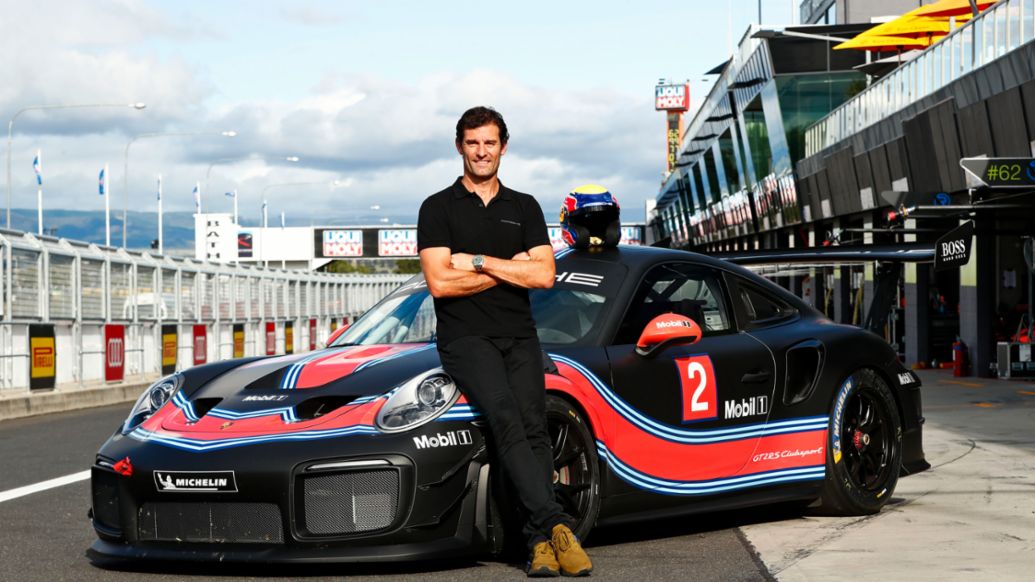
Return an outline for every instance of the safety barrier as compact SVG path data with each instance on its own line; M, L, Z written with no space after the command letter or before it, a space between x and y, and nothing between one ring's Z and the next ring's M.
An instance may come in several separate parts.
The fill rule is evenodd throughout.
M161 256L0 229L0 397L29 393L41 389L73 390L91 386L148 381L172 370L227 358L305 352L320 346L338 325L353 320L410 276L406 275L344 275L208 263L180 257Z

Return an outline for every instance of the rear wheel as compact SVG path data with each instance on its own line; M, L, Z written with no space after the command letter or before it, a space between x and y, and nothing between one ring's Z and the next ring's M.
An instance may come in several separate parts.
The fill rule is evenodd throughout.
M851 375L840 388L833 402L828 435L828 448L826 462L826 479L820 501L819 512L837 515L862 515L876 513L891 498L901 469L902 433L898 410L894 397L885 381L872 370L860 370Z

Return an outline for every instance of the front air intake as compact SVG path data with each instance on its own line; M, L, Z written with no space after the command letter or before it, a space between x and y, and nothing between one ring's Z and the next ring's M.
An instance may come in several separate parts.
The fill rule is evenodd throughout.
M149 502L140 507L138 514L138 539L144 541L203 543L244 543L277 544L283 543L283 526L278 505L266 503L162 502Z
M316 536L340 536L370 532L387 528L395 521L399 509L400 472L393 468L368 470L357 470L333 473L321 473L300 476L304 521L304 527L308 534Z

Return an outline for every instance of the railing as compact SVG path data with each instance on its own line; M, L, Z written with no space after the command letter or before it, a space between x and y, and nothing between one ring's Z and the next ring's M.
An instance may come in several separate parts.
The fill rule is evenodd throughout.
M106 366L104 337L106 324L117 324L124 332L124 374L127 382L157 377L162 371L163 328L177 331L176 368L190 367L198 356L205 361L271 353L303 352L324 341L336 326L361 314L410 276L406 275L343 275L205 263L188 259L139 253L0 229L0 397L30 390L30 332L41 324L53 331L58 389L104 383ZM195 347L194 326L203 326L206 340L201 348ZM234 348L235 331L244 334L244 350Z
M907 63L872 84L866 89L806 129L805 157L812 156L902 109L980 67L1035 39L1035 0L1002 0L997 4L963 25Z

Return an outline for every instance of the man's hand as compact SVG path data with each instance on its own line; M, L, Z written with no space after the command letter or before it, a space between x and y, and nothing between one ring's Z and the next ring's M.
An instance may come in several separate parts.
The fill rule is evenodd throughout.
M472 260L473 260L473 255L466 253L456 253L451 255L450 264L451 268L462 271L475 272Z
M555 271L554 257L552 247L548 244L530 248L527 252L519 253L509 260L502 259L486 256L483 272L498 280L514 286L528 289L552 287L554 283Z

